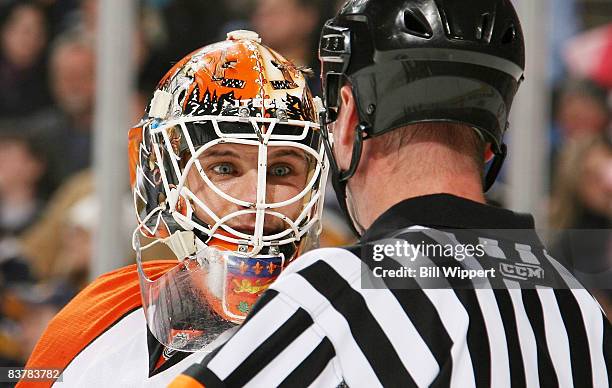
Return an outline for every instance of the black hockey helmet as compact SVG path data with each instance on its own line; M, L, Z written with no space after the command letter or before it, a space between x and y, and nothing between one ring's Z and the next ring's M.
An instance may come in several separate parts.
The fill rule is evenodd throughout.
M347 79L352 86L361 122L356 136L353 162L349 171L335 173L337 180L346 183L358 166L362 139L381 135L394 129L417 123L446 121L464 124L476 129L486 141L491 143L496 157L487 175L485 190L493 184L505 156L504 134L512 101L523 78L525 63L524 41L519 19L510 0L472 0L467 2L456 0L349 0L335 17L326 23L322 32L319 55L321 61L326 111L322 118L325 123L334 122L339 106L339 90ZM332 167L337 167L332 159Z

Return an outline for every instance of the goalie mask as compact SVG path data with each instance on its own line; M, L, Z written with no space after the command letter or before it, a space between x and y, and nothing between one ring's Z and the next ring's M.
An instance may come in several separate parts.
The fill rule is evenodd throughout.
M134 235L145 312L150 330L161 343L173 349L192 351L200 350L233 323L242 322L258 298L286 265L318 240L328 166L322 145L317 118L320 102L312 97L302 72L278 53L261 44L257 34L247 31L236 31L229 34L227 40L201 48L177 63L161 81L142 121L130 131L129 144L131 181L139 225ZM165 243L179 259L176 267L158 279L149 279L143 270L141 252L160 242ZM141 237L154 240L141 247Z

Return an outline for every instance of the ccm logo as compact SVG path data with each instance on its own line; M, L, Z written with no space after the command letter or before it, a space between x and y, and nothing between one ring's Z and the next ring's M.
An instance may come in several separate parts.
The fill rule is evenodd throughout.
M512 278L514 279L525 280L534 278L539 279L544 279L544 270L539 266L530 264L520 263L513 264L505 263L500 263L500 271L504 277Z

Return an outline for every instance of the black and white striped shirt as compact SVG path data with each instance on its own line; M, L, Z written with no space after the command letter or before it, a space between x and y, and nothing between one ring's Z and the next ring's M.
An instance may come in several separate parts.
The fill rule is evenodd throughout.
M447 239L487 241L484 258L446 261L442 258L419 257L439 267L459 266L463 269L486 269L504 264L529 266L541 269L542 279L528 279L529 284L518 278L499 276L477 285L472 281L441 278L436 281L448 282L448 288L423 286L418 279L384 279L384 287L376 288L364 284L364 273L379 265L387 269L400 268L407 263L388 257L374 262L366 249L321 249L307 253L290 266L262 297L238 332L224 345L184 372L180 379L210 388L219 386L288 387L312 386L333 387L343 384L353 387L610 387L612 374L612 327L596 301L564 268L549 256L534 232L531 218L446 195L435 195L405 201L395 206L377 220L362 239L371 243L394 235L394 241L407 240L415 244L425 241L441 244ZM486 236L476 236L471 232L453 234L436 231L443 228L485 230ZM499 233L488 228L515 230ZM413 227L426 224L427 229Z

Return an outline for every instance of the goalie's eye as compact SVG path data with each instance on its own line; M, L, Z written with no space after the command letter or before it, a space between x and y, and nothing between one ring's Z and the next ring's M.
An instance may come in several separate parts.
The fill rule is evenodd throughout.
M221 163L223 164L218 164L212 167L213 172L219 175L229 175L234 173L235 169L233 165L229 163Z
M285 165L274 165L276 166L272 166L270 170L270 174L277 177L282 177L291 174L292 170L289 166Z

